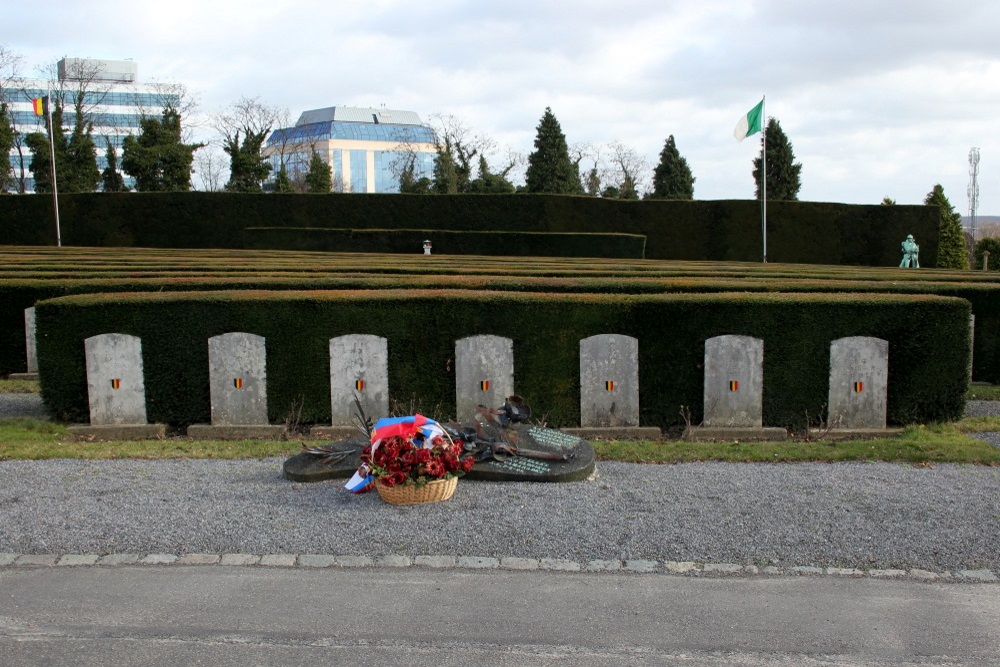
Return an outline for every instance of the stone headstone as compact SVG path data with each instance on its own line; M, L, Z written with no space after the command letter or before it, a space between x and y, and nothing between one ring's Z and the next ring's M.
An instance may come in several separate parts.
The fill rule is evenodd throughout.
M724 335L705 340L704 383L704 425L712 427L762 427L763 341L754 337L735 335Z
M580 340L580 357L581 427L639 426L638 347L638 339L629 336L614 334L602 334Z
M37 373L38 369L37 362L36 339L35 314L35 308L31 307L24 310L25 333L27 357L27 373Z
M871 337L847 337L832 341L830 349L830 372L828 426L834 429L884 429L886 425L888 368L888 341Z
M502 405L507 397L514 394L513 367L513 341L507 338L490 335L482 335L457 340L455 348L456 387L456 399L457 419L461 422L475 418L477 404L492 408Z
M258 335L241 332L233 332L212 337L208 340L212 426L268 425L267 405L265 339Z
M373 419L388 416L389 408L388 385L388 360L387 339L372 335L356 334L329 339L332 425L350 425L355 423L354 416L356 412L355 397L360 401L364 413Z
M138 337L126 334L108 333L85 339L85 352L87 373L90 419L91 425L135 425L147 423L141 342Z

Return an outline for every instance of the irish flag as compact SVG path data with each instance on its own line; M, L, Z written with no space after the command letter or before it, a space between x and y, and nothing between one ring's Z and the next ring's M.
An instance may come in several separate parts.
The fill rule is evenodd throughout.
M734 130L734 135L737 141L741 142L747 137L761 131L764 99L742 117L741 117Z

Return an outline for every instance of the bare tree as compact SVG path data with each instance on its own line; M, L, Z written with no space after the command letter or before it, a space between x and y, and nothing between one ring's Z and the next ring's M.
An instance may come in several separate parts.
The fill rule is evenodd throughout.
M213 125L223 141L223 148L230 156L230 179L226 186L227 190L241 192L260 192L262 183L272 167L261 154L261 148L266 138L278 121L280 114L280 110L261 102L260 97L250 98L243 97L231 105L226 111L216 114L213 119Z
M194 171L199 185L196 189L209 192L218 192L225 188L224 173L227 166L227 159L219 150L217 145L210 143L196 153Z
M26 164L23 155L23 138L17 131L17 120L13 108L13 103L18 91L14 85L20 74L23 57L13 52L5 44L0 44L0 116L0 142L3 164L0 168L0 193L5 192L10 184L20 193L24 193L24 173ZM21 162L21 174L19 178L10 165L9 151L14 149Z
M607 160L604 181L610 184L609 188L612 193L617 192L617 198L626 199L638 199L648 188L648 181L649 162L645 157L640 155L633 149L616 140L607 145Z

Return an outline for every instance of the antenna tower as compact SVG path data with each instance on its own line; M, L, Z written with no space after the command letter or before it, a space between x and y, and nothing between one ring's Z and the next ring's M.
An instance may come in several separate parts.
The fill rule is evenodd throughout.
M970 232L972 243L975 244L977 239L977 214L979 194L978 176L980 157L979 148L973 146L969 153L969 172L970 178L967 190L969 205Z

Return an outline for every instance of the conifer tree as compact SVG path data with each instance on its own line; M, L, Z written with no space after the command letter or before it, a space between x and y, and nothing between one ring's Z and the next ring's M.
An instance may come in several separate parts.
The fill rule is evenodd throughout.
M940 212L937 268L969 269L969 264L964 233L961 223L961 215L956 212L943 191L943 187L937 183L925 198L924 204L937 206Z
M11 122L8 105L0 100L0 156L7 156L15 144L15 139L17 135ZM13 180L13 169L10 161L6 159L0 162L0 194L6 192L8 185L12 184Z
M102 174L102 190L105 192L120 192L127 191L122 175L118 171L118 167L117 152L115 146L107 140L105 153L107 165Z
M276 180L274 190L275 193L294 193L295 190L288 175L286 164L281 164L280 168L276 176Z
M693 199L694 183L695 179L685 158L680 155L675 143L674 135L670 135L660 155L660 161L654 170L652 199L682 199L689 200Z
M194 152L204 144L184 144L182 139L181 118L179 112L167 106L160 118L143 118L140 122L140 133L136 136L129 136L124 139L122 164L124 172L135 179L136 190L140 192L182 192L191 190L191 177Z
M766 192L768 200L796 201L801 187L800 173L802 168L801 163L795 163L795 158L791 144L776 119L770 118L765 129L760 156L753 160L753 175L756 185L756 199L762 199L761 165L766 137Z
M567 143L558 121L547 106L537 128L537 134L534 144L535 150L529 155L526 176L526 192L533 193L572 194L584 194L577 166L570 157Z
M305 176L306 189L308 193L321 194L327 194L331 192L333 183L330 165L323 159L319 152L314 149L312 154L307 172Z

